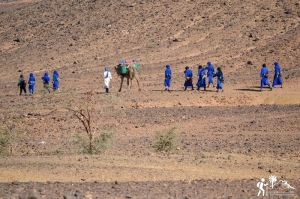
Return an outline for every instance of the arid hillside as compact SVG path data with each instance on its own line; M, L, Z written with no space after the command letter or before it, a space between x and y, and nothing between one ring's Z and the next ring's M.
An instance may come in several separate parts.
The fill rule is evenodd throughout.
M28 198L31 194L38 198L75 198L251 198L257 196L259 190L257 184L264 177L268 182L267 189L269 195L300 198L300 133L299 115L300 109L300 2L296 0L103 0L19 0L0 0L0 191L0 198ZM194 71L194 85L197 81L197 69L199 64L204 65L211 61L215 68L221 67L225 76L224 92L216 92L216 88L211 86L206 91L184 90L184 69L187 65ZM87 91L93 91L94 102L92 120L92 127L95 137L106 135L105 146L95 155L85 154L82 142L86 134L85 129L73 112L83 107ZM139 75L142 91L138 91L135 79L130 90L124 82L122 93L118 92L120 80L114 68L123 59L136 59L139 63ZM262 64L266 64L270 72L269 82L273 81L275 60L279 63L282 70L283 88L277 87L271 91L266 87L260 92L260 71ZM17 84L20 73L27 78L33 73L36 79L35 95L20 96ZM41 78L48 71L52 79L53 70L59 70L61 90L49 93L44 91ZM157 134L170 132L174 133L174 148L169 152L156 152ZM164 90L164 73L166 64L170 64L173 74L170 92ZM105 66L109 68L113 77L109 94L103 87L103 74ZM272 187L268 179L271 175L277 178L277 187ZM294 189L286 188L286 184L278 184L286 180Z
M59 69L65 77L83 79L88 77L80 75L87 71L95 75L101 72L104 66L115 66L121 59L137 59L141 65L141 74L150 75L154 82L163 69L166 63L170 63L174 71L180 73L187 64L196 70L197 64L205 64L210 61L217 66L222 66L229 76L228 82L238 79L250 83L253 75L258 73L263 62L273 70L273 62L278 61L286 71L285 75L292 79L299 74L299 10L300 6L298 1L185 1L181 0L145 1L59 1L46 0L41 2L34 3L21 9L1 13L1 52L2 74L6 79L2 80L8 82L19 69L25 72L33 71L38 74L46 70Z

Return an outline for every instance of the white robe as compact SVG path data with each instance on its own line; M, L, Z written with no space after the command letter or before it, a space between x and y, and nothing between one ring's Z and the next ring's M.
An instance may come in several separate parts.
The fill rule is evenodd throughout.
M112 78L111 73L109 71L105 71L103 75L104 79L104 88L109 88L109 85Z

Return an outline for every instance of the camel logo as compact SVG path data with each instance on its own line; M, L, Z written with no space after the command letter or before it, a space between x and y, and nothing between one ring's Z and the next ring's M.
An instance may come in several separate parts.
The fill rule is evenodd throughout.
M276 176L274 175L270 175L268 181L269 179L270 186L267 185L269 185L263 177L257 184L257 188L259 189L257 196L279 195L290 195L294 194L294 192L288 190L291 190L296 189L290 185L286 180L280 180L278 181ZM268 191L268 188L272 189Z

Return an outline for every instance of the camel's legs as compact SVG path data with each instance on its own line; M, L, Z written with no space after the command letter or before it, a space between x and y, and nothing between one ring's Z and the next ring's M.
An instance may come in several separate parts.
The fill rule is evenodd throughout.
M139 79L135 77L135 78L137 81L138 86L139 90L140 92L141 90L139 82Z
M127 76L127 86L129 87L130 86L131 87L129 83L129 78Z
M121 77L121 81L119 91L120 93L122 88L124 77Z

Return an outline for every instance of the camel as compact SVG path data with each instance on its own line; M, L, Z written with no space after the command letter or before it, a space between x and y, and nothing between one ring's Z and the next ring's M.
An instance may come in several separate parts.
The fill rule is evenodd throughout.
M139 80L138 73L133 63L132 63L128 66L126 74L121 74L120 72L120 68L119 70L120 65L116 66L115 69L119 77L120 75L121 79L121 82L119 90L120 93L122 88L124 78L127 78L127 85L128 85L130 89L132 85L132 80L135 78L137 80L139 91L141 91L140 85L139 84ZM130 86L129 83L129 79L130 81Z

